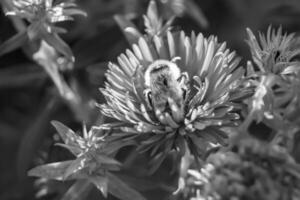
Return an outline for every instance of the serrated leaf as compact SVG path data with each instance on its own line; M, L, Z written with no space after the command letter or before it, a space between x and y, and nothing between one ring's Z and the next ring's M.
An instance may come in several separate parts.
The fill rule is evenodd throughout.
M9 53L19 48L27 42L28 40L29 39L26 31L23 31L18 33L0 45L0 56L4 55L5 54Z
M123 16L119 15L115 15L114 18L120 28L127 40L130 45L137 44L140 37L143 37L143 35L142 35L134 24L128 20Z
M28 176L43 177L43 178L59 180L63 180L63 177L66 171L70 166L73 162L73 160L68 160L70 161L65 161L52 163L39 166L36 167L28 171Z
M110 173L107 173L108 180L108 189L109 193L118 198L122 200L146 200L140 193L130 187L124 182L116 176Z
M107 198L108 188L108 178L103 176L92 176L94 177L89 177L89 179L97 188L98 189L100 190L105 198Z

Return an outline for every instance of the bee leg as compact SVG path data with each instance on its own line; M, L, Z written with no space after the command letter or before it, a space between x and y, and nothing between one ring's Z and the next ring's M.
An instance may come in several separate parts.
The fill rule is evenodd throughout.
M189 76L187 72L183 72L177 80L178 81L180 85L187 84L189 81Z
M147 106L150 108L154 107L153 106L152 99L151 89L147 88L149 89L145 89L143 93L144 93L146 102L147 102Z
M178 81L183 93L182 92L183 99L186 99L188 91L188 88L189 76L187 72L183 72L182 74L181 72L181 76L176 80Z

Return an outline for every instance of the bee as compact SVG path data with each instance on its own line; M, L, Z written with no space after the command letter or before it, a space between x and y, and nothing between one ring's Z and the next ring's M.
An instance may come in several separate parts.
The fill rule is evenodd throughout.
M174 57L171 61L167 60L162 60L164 59L157 60L151 64L149 66L145 72L145 85L147 88L144 92L147 101L152 107L156 111L161 112L166 112L171 109L171 102L175 104L178 108L183 109L183 104L187 94L187 89L188 73L182 73L176 63L175 64L176 60L181 59L178 57Z

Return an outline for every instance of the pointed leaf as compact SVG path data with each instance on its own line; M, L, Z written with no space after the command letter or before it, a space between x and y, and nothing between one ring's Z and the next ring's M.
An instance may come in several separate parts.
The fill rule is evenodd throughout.
M70 48L67 43L66 43L55 33L50 33L43 29L41 31L41 36L43 40L44 40L57 51L64 55L67 59L73 62L75 61L72 50Z
M108 184L108 179L107 177L97 176L92 176L94 177L89 177L89 179L102 193L105 198L107 198Z
M28 176L43 177L43 178L59 180L63 180L63 177L66 171L70 166L73 162L73 160L71 160L67 161L59 162L47 164L39 166L36 167L28 171Z
M64 142L64 143L68 144L70 140L70 137L75 136L75 132L71 129L66 126L60 122L54 120L52 121L51 122L51 123L55 128Z
M81 15L85 17L87 17L87 13L84 11L77 8L68 8L63 10L63 14L67 16L76 15Z
M121 165L121 163L114 159L109 157L102 154L103 155L98 155L95 157L99 163L103 164L116 165Z
M186 13L192 17L200 26L206 29L209 25L209 23L203 12L199 6L197 6L197 5L194 1L190 0L186 0L185 2L186 6L185 4Z
M147 17L150 23L151 24L147 24L151 26L152 25L158 25L159 22L158 11L156 3L154 0L151 0L148 6L147 13ZM151 29L153 27L146 26L146 27Z
M39 110L35 117L32 120L32 121L25 131L21 140L17 154L17 172L20 179L26 178L26 173L30 166L38 148L44 139L46 135L46 131L48 124L51 115L55 112L59 102L57 98L53 97L46 102L41 105Z
M120 179L116 176L110 173L107 173L108 180L108 191L114 196L122 200L146 200L142 195L130 187Z
M88 196L90 192L93 187L92 183L91 183L87 180L79 180L74 183L64 195L61 199L62 200L80 200L87 199Z
M123 16L119 15L115 15L114 18L118 25L122 31L127 40L130 45L137 44L140 37L143 37L143 35L142 35L134 24L128 20Z
M65 171L65 173L63 175L63 180L67 179L70 176L74 174L80 170L84 168L85 163L86 159L84 157L81 157L77 158L78 159L72 161L72 162L69 166Z
M0 56L1 56L15 50L25 44L28 40L28 36L26 31L22 31L24 32L20 32L9 39L5 41L5 42L0 45Z

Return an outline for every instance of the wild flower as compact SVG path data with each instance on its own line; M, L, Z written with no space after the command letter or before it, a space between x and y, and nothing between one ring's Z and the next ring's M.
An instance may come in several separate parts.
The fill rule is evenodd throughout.
M265 105L258 107L252 104L252 111L258 117L253 117L260 121L264 118L273 119L280 121L287 120L291 121L295 120L295 111L298 112L299 108L299 101L300 71L300 64L298 56L300 55L300 50L297 46L298 40L295 34L291 34L283 33L281 27L276 31L270 25L266 35L259 33L259 42L250 29L246 29L249 37L248 42L254 63L258 68L259 70L252 69L251 77L254 78L254 84L258 86L252 102L255 103L261 102Z
M71 129L58 122L52 122L65 144L60 143L56 144L67 149L76 157L74 160L70 160L42 165L32 169L27 173L31 176L34 176L62 181L67 180L82 180L84 179L95 185L102 193L106 197L108 192L122 199L120 196L120 192L124 192L129 196L140 199L144 199L141 195L122 182L113 172L121 170L121 163L114 159L113 157L116 151L125 144L120 142L114 143L109 143L105 140L106 135L98 131L98 129L92 128L88 131L84 127L82 136L73 132Z
M214 200L220 200L231 199L242 200L246 199L251 200L295 200L300 198L300 192L299 167L285 149L271 144L252 139L245 139L237 145L237 151L233 152L220 152L208 158L207 163L201 170L189 169L188 175L185 196L195 200L209 199Z
M226 145L227 133L221 128L238 125L239 119L238 111L243 107L240 100L247 97L251 91L247 88L242 88L244 69L239 66L239 58L227 48L225 43L218 43L217 38L213 36L206 38L201 34L196 35L192 33L191 37L186 36L184 32L176 33L167 32L164 36L154 36L151 41L141 37L137 43L132 46L132 50L126 50L126 54L121 54L118 58L118 64L110 63L106 74L107 80L105 87L100 90L107 100L106 104L100 105L101 111L107 116L118 120L121 122L104 125L101 128L119 128L119 131L114 131L113 136L119 139L129 140L136 137L140 142L138 149L143 152L151 149L151 155L155 157L155 163L161 163L169 152L174 149L179 151L180 155L184 155L185 149L189 148L191 152L197 159L203 157L207 149L211 147L211 143Z
M53 0L12 0L13 9L7 12L6 11L6 15L13 15L25 19L32 24L32 29L38 29L45 28L49 33L54 32L65 32L65 30L57 27L53 25L54 23L61 22L68 20L73 20L73 15L86 15L86 13L79 9L77 7L73 0L66 0L62 2L58 3L54 3Z
M14 0L11 2L9 2L9 7L6 15L14 16L27 21L28 22L28 26L24 24L25 30L22 30L8 41L8 43L12 43L16 40L20 41L18 45L19 46L23 45L26 41L30 41L34 44L39 45L39 42L43 40L53 47L56 51L65 56L70 62L74 62L74 57L72 51L69 46L60 38L58 34L67 32L64 28L56 26L55 23L69 20L73 20L73 15L82 15L86 16L86 13L78 8L77 7L73 0L69 0L61 1L57 3L52 0ZM2 49L1 53L5 53L12 49Z

